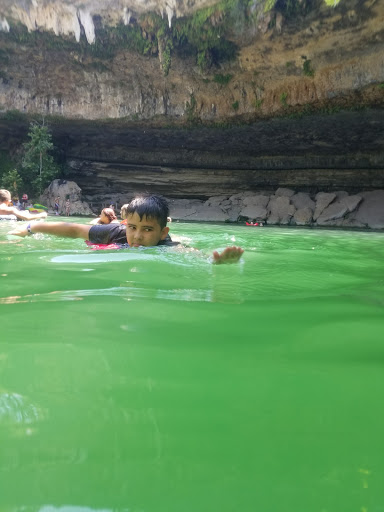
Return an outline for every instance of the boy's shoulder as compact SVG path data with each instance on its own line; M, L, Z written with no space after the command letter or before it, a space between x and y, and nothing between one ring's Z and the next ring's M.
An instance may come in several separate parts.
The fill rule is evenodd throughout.
M95 224L91 226L89 233L89 240L94 243L100 244L119 243L123 244L126 243L126 228L124 225L113 223L108 224Z
M175 246L180 245L180 242L172 240L169 234L168 234L166 238L164 240L160 240L158 244L156 245L161 246Z

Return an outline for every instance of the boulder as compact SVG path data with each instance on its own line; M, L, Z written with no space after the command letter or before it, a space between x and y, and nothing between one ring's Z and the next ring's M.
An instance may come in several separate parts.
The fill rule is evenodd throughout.
M313 217L314 220L317 220L318 218L324 210L336 197L336 193L329 193L319 192L315 197L316 201L316 205L315 210Z
M268 204L270 199L269 195L251 195L253 196L248 196L243 199L243 205L246 207L262 207L266 208Z
M291 196L290 200L297 210L303 209L305 208L309 208L313 211L311 212L313 213L315 209L316 203L311 199L309 194L304 192L300 192Z
M361 223L364 227L368 227L374 229L384 229L384 190L374 190L376 191L363 192L358 195L363 199L359 207L350 217L350 221Z
M293 220L296 225L307 225L311 224L312 220L313 211L310 207L306 207L304 208L299 209L294 213Z
M328 206L317 219L317 225L323 225L331 221L342 218L348 211L347 205L340 201Z
M348 212L352 212L355 210L362 200L363 199L361 195L354 195L352 196L348 196L343 198L342 200L348 207Z
M354 196L344 196L341 200L331 204L326 208L324 210L318 218L316 223L319 225L324 225L324 223L333 220L339 219L343 217L348 213L352 212L362 200L361 196L356 195Z
M70 181L57 179L51 182L51 183L42 195L40 199L41 203L46 205L53 210L56 197L60 196L60 206L59 211L60 213L65 212L65 205L66 199L69 199L71 204L70 209L72 215L83 215L92 216L93 212L87 203L82 198L82 192L79 186L74 181Z
M224 196L222 195L220 196L215 196L211 197L207 200L205 204L209 206L217 206L221 204L223 202L227 200L228 200L228 196Z
M269 214L267 220L267 224L280 224L284 225L289 224L291 217L295 214L295 209L294 205L290 204L290 200L288 196L280 196L278 197L272 196L268 204L268 208Z
M335 191L337 201L338 200L340 200L348 196L349 195L348 192L344 191Z
M290 197L294 195L295 193L295 191L291 189L281 187L277 189L275 193L275 196L280 197Z
M211 205L209 200L205 202L198 200L179 199L181 200L176 200L170 201L170 215L173 219L182 220L205 221L224 222L229 220L229 215L218 206L216 205Z
M261 205L248 205L250 206L246 206L240 210L239 215L242 217L247 217L248 219L257 220L264 220L268 217L268 212L267 208Z
M201 209L205 201L199 200L180 199L172 200L168 200L170 209L170 216L174 219L183 220L187 220L191 216L195 215L195 213Z

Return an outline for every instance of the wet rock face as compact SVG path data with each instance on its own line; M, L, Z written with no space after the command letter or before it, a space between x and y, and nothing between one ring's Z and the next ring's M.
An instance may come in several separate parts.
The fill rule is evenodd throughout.
M82 192L79 186L73 181L62 180L56 179L50 184L41 197L41 202L53 211L55 206L56 198L59 198L58 205L59 203L59 214L66 212L65 203L68 198L70 202L70 213L73 215L85 215L89 216L94 214L88 204L82 199Z

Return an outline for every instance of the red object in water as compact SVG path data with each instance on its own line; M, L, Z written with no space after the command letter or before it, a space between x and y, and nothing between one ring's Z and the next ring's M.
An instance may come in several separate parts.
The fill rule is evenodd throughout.
M258 223L250 223L246 222L246 225L249 226L257 226L260 224Z
M122 245L113 243L111 244L94 244L91 242L87 240L84 242L89 246L91 250L98 250L121 249L122 247Z

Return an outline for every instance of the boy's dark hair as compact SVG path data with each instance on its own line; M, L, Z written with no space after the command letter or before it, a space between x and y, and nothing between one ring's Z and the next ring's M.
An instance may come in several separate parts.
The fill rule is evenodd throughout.
M126 218L129 215L136 213L138 214L141 221L144 216L148 218L153 218L157 220L162 230L166 226L169 213L169 208L167 200L164 197L155 195L142 195L136 197L121 208L121 214L122 218Z
M11 200L11 195L9 191L5 189L0 189L0 201L3 202Z

